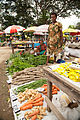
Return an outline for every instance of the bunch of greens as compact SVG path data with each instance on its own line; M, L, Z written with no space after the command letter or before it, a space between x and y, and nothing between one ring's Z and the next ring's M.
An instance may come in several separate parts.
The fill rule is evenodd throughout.
M44 84L47 84L47 80L45 79L41 79L39 80L38 80L29 84L28 84L21 86L16 89L14 89L14 93L17 94L20 92L24 92L26 88L31 89L35 89L40 87Z
M38 65L42 65L46 63L46 56L44 55L35 56L31 54L28 53L20 55L19 53L14 53L16 54L12 55L11 56L7 62L8 63L7 67L7 71L10 72L8 73L12 75L15 71L16 72L26 69L24 68L37 67Z

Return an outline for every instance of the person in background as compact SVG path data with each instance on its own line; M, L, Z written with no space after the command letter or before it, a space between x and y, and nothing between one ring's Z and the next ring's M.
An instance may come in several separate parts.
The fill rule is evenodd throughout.
M50 16L51 18L52 23L50 25L49 23L48 31L49 33L47 43L47 58L46 65L49 61L50 56L52 56L53 54L54 60L53 62L56 61L57 54L58 54L62 51L63 39L62 28L62 24L61 23L56 21L57 17L57 14L54 12L52 12Z
M43 40L41 40L39 41L40 45L35 48L34 47L34 52L31 54L38 55L46 55L47 47Z
M22 35L22 41L25 40L25 36L23 32Z

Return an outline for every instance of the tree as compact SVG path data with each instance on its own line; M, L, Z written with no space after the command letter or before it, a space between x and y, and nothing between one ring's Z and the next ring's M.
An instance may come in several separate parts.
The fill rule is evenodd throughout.
M46 18L49 23L50 21L50 13L53 11L55 11L59 17L66 17L70 15L74 14L78 16L80 15L80 10L79 12L80 8L80 2L78 0L74 1L76 0L35 0L35 1L37 5L38 11L37 10L38 15L36 16L41 16L37 18L39 19L37 20L40 24L40 21L44 21L41 23L46 23ZM46 10L46 14L45 12Z
M17 1L13 0L12 1L10 0L6 0L4 3L2 0L2 12L3 10L2 15L2 23L4 28L6 28L6 27L14 24L18 24L23 26L26 27L31 24L34 24L34 20L33 15L35 14L32 14L34 10L34 8L32 6L32 2L29 0L15 0Z
M75 29L75 26L73 25L69 25L69 27L67 28Z
M58 14L59 17L66 17L73 14L77 15L79 18L80 12L80 4L79 0L1 0L1 19L0 21L2 21L3 28L5 28L10 25L14 24L18 24L23 26L26 27L28 26L37 24L38 25L42 24L46 24L46 22L50 23L50 14L53 10L54 11Z
M80 30L80 22L77 23L75 28Z

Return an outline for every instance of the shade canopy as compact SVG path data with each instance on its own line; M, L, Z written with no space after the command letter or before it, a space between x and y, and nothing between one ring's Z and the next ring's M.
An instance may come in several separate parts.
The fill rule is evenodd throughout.
M35 31L37 27L35 26L31 26L33 27L29 27L22 32L35 32Z
M0 35L1 35L5 32L0 31Z
M37 31L32 34L37 35L43 35L45 34L39 31Z
M13 25L8 27L3 31L6 33L17 33L15 32L23 31L25 28L19 25Z
M46 25L41 25L36 28L36 31L43 32L48 32L48 29L49 25L45 24Z
M76 32L76 30L74 29L69 28L67 29L66 29L62 32L65 33Z

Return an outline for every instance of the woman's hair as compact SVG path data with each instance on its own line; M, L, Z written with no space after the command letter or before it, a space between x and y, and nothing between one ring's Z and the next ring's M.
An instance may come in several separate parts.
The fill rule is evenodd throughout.
M52 12L50 15L51 18L51 15L55 15L57 19L57 13L53 12Z

